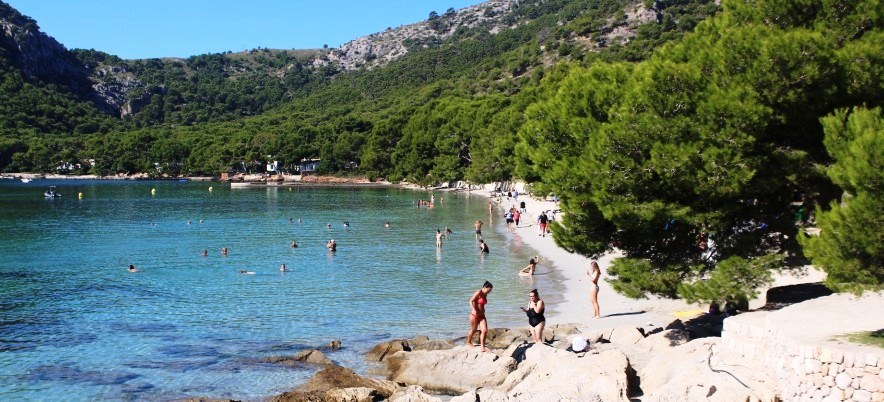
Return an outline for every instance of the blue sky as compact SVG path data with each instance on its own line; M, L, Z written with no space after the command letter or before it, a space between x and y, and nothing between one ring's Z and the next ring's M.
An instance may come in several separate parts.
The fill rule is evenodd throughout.
M458 9L479 3L483 0L242 0L7 0L2 0L37 22L43 32L53 37L69 49L80 48L100 50L127 59L161 57L182 57L230 50L236 52L255 48L294 49L321 48L325 43L330 47L337 47L353 39L386 29L425 20L432 10L442 15L449 7Z

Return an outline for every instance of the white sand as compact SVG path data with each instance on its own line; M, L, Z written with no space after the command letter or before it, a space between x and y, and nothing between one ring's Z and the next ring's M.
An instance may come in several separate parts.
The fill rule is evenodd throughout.
M593 319L592 305L589 299L589 281L584 271L589 269L590 259L577 254L572 254L557 246L551 235L539 236L536 220L540 212L560 209L554 202L535 199L526 195L520 195L518 200L503 198L501 204L495 208L496 217L502 215L504 207L519 206L520 201L525 200L527 214L521 220L521 225L514 230L524 243L536 250L541 259L536 271L554 270L563 279L564 301L561 305L547 306L547 326L558 324L576 324L586 330L609 328L625 325L645 326L656 325L665 325L679 317L683 320L691 318L706 310L707 305L692 305L680 300L673 300L654 297L643 299L631 299L617 293L605 279L607 267L621 254L615 252L607 253L597 260L602 272L598 297L602 319ZM773 286L822 281L823 274L815 269L806 275L776 275ZM764 296L767 289L761 289L758 297L750 302L750 308L757 308L765 304ZM473 194L488 196L488 191L474 191ZM555 218L560 219L561 213Z

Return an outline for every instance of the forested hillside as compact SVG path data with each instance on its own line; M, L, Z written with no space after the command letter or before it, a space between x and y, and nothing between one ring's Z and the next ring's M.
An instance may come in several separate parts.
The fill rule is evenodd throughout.
M98 51L75 51L80 67L50 45L28 53L37 24L0 2L0 93L0 170L50 172L63 162L82 165L78 173L144 172L153 175L213 175L235 169L261 169L267 159L278 160L289 170L303 158L321 158L321 171L427 184L456 180L486 182L518 177L531 183L536 194L558 194L565 219L553 225L556 243L581 254L594 255L616 247L626 254L606 271L618 292L637 297L650 293L692 300L746 300L757 286L769 282L772 270L812 262L828 270L831 289L879 289L884 279L884 226L881 107L884 46L881 3L876 0L722 0L720 8L710 1L545 0L515 2L505 13L489 12L471 25L461 25L454 10L431 14L425 25L446 35L398 39L409 51L378 54L323 49L312 52L257 50L243 54L200 55L183 60L122 60ZM58 55L52 75L32 67L33 54ZM331 60L347 56L345 65Z
M258 49L249 52L201 55L183 59L123 60L97 50L73 50L88 76L75 79L92 81L93 92L74 90L40 76L28 74L17 53L26 54L20 38L40 36L36 23L0 2L4 17L3 88L9 100L0 109L0 170L51 172L62 162L83 166L82 173L144 172L154 174L212 175L244 166L261 167L269 154L289 167L303 158L322 157L325 172L341 172L345 162L356 162L362 174L429 182L439 179L465 178L487 180L512 176L512 147L518 122L503 116L520 113L531 99L531 91L543 76L565 61L587 65L597 59L638 60L647 57L655 46L681 36L718 7L708 1L657 2L651 9L641 2L585 0L573 1L518 2L505 13L483 8L486 20L467 23L455 18L460 11L434 12L423 24L444 39L398 38L410 51L384 64L371 63L372 54L364 54L365 61L374 67L351 70L333 62L332 49L293 51ZM439 147L421 148L436 141L437 129L418 119L444 120L457 108L477 108L482 120L449 121L446 129L458 131ZM81 162L95 160L94 167ZM500 25L513 27L497 31Z

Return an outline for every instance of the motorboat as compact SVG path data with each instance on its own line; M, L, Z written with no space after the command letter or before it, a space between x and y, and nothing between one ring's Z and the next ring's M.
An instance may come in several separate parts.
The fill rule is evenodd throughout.
M57 192L56 186L49 186L48 190L44 193L44 197L47 198L56 198L61 197L61 194Z
M21 181L24 183L29 183L33 180L29 178L21 178Z

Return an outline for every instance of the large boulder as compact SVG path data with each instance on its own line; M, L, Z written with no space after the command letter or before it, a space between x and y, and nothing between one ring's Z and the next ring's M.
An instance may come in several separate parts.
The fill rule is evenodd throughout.
M457 395L479 387L494 387L500 385L506 378L509 373L516 369L516 361L510 356L501 357L491 352L481 352L478 347L467 347L461 346L450 350L399 352L388 357L385 361L390 380L410 385L418 385L431 392L438 392L453 395Z
M406 340L400 339L395 339L390 341L380 343L375 346L365 354L365 360L373 362L381 362L394 353L401 351L411 351L410 343Z
M401 389L395 392L389 399L390 402L442 402L440 398L427 394L422 387L415 385L411 385L404 389Z
M701 338L670 349L667 353L655 354L648 363L638 371L641 382L641 388L645 395L649 395L664 386L674 378L685 375L689 368L701 364L705 364L711 352L712 347L717 346L721 338Z
M610 343L623 344L635 344L644 339L644 333L639 329L634 326L627 325L614 328L609 338Z
M517 369L508 375L506 379L498 389L505 392L513 400L535 400L628 401L630 381L633 374L626 355L615 350L581 356L574 353L541 344L513 346L505 352L519 362Z
M332 366L317 373L305 384L301 385L293 391L284 393L268 399L272 402L295 402L308 401L312 402L351 401L356 402L371 401L381 398L389 398L399 387L393 382L364 377L357 374L351 370L340 366Z
M495 349L505 349L514 344L522 343L531 339L531 335L527 328L507 329L509 328L493 328L488 331L486 338L486 346Z
M415 351L421 350L425 351L434 350L446 350L454 348L455 344L449 340L426 340L426 341L414 344L412 344L412 350Z
M543 336L543 340L546 342L551 343L562 340L569 339L571 336L581 334L581 332L576 324L554 324L544 329Z

